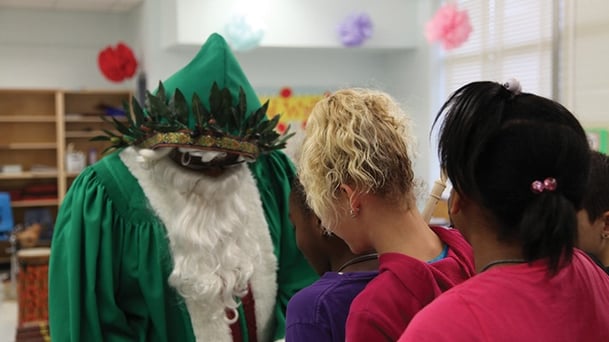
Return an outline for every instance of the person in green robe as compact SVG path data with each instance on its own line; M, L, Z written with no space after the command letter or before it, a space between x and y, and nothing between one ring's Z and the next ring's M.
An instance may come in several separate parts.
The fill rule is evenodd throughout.
M52 341L272 341L284 338L286 305L293 294L316 280L317 276L297 249L288 213L289 185L295 174L293 164L281 150L288 136L279 136L274 130L278 118L268 119L253 89L224 39L213 33L191 62L159 85L154 94L148 93L144 108L132 100L128 123L115 122L119 133L99 137L118 149L83 171L72 184L59 210L52 242L49 271L49 325Z

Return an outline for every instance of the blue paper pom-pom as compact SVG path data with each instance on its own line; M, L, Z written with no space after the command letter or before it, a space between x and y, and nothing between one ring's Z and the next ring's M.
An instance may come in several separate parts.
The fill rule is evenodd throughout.
M225 26L225 38L232 48L236 51L246 51L258 47L265 33L264 27L260 22L251 16L238 14L234 14L229 20Z

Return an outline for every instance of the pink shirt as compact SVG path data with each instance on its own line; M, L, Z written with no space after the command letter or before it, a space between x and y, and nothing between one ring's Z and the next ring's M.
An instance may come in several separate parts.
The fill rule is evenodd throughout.
M396 341L416 313L444 291L472 276L475 272L473 262L473 256L471 247L457 230L440 227L431 227L441 240L448 245L448 252L445 258L432 263L426 263L403 254L395 253L384 253L379 258L379 273L354 300L351 306L346 327L346 341Z
M548 276L546 263L543 259L530 264L497 266L477 275L471 279L445 293L419 313L399 340L403 342L448 341L490 341L495 342L510 341L550 341L554 342L589 341L609 341L609 276L581 251L575 250L573 261L562 269L553 278Z

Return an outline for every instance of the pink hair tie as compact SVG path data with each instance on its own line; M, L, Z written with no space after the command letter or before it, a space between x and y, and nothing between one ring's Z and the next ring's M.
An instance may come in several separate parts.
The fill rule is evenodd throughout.
M531 183L531 189L533 193L540 193L546 190L548 191L552 191L556 190L557 186L557 182L555 178L549 177L542 181L536 180Z

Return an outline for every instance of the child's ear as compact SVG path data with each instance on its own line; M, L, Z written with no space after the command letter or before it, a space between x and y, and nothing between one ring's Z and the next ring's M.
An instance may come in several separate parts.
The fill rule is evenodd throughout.
M609 211L605 211L601 216L601 220L602 219L604 224L603 226L603 230L602 232L603 236L609 236Z
M349 198L350 198L353 196L354 192L353 188L350 186L346 184L341 184L340 187L341 191Z
M326 234L326 229L322 224L320 219L316 217L315 220L315 226L322 236Z
M315 220L314 225L318 232L321 237L328 237L332 235L332 234L328 229L324 227L321 221L318 217L315 217Z
M359 211L361 203L360 202L360 196L358 196L353 188L349 185L345 184L341 184L340 187L341 190L346 196L349 200L350 208L355 211Z
M454 215L459 213L460 212L462 208L463 200L459 194L453 189L451 192L448 203L448 210L450 215Z

